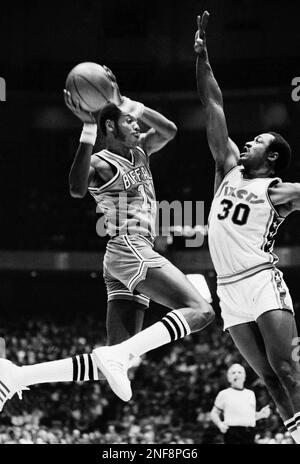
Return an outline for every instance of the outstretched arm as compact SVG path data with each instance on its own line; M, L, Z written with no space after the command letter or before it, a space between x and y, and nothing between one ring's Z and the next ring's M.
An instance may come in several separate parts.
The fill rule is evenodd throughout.
M206 119L206 128L209 146L216 163L216 170L221 179L232 167L236 166L239 156L239 151L235 143L229 138L228 133L226 120L223 105L223 99L221 91L213 73L208 57L205 32L208 21L209 14L206 10L203 15L197 17L198 31L196 32L194 48L197 54L196 69L197 86L199 96L204 108Z
M122 112L131 114L135 118L140 120L149 126L151 128L140 136L140 145L148 155L158 151L166 145L170 140L174 138L177 132L177 128L175 124L164 116L158 112L145 106L141 103L133 101L128 98L121 95L115 76L111 70L107 67L103 66L111 80L114 91L113 100L112 100Z

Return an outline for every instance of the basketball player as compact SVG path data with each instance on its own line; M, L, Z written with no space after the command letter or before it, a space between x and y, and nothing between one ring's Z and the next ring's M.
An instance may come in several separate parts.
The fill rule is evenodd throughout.
M121 96L115 77L110 70L106 68L114 90L114 103L110 103L101 111L99 123L106 138L106 149L92 155L98 128L94 116L82 110L78 101L74 103L70 94L65 90L65 103L84 124L79 146L70 171L69 181L71 196L81 199L89 191L105 216L108 233L110 237L104 259L104 277L108 294L107 325L108 345L114 346L96 348L92 354L86 354L62 360L28 366L18 367L8 361L0 360L0 411L8 399L29 385L47 382L97 380L101 370L113 390L123 401L129 401L133 392L126 372L135 358L151 350L204 328L213 320L214 312L212 308L183 274L166 259L154 251L156 203L152 176L149 165L149 156L158 151L175 136L176 126L162 115L140 103ZM144 312L149 304L149 298L172 309L162 320L142 331ZM138 119L150 126L149 130L142 135Z
M216 163L215 182L215 194L209 217L209 247L214 266L217 273L218 292L224 325L224 329L228 330L240 352L264 382L275 402L281 416L296 442L300 443L300 365L292 358L293 340L297 335L292 302L289 292L281 273L276 267L277 258L273 253L274 240L278 227L290 213L300 208L300 184L282 182L277 176L278 172L288 167L291 155L290 147L283 137L273 132L259 134L252 140L247 142L240 153L235 143L229 138L223 106L222 94L213 74L208 58L205 31L209 15L206 11L202 17L198 17L198 30L195 37L194 51L198 54L196 67L198 91L206 116L206 128L209 146Z
M255 429L256 421L269 417L271 411L268 405L264 407L259 411L256 411L256 400L255 393L251 390L243 387L246 379L246 372L243 366L239 364L232 364L228 370L227 377L230 387L219 392L216 398L211 414L211 419L223 435L224 444L254 444L255 434Z

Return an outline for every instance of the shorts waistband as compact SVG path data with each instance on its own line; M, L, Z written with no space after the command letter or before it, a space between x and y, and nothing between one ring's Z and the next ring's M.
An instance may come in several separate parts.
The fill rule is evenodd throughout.
M244 279L252 276L264 270L271 269L276 269L276 267L271 263L263 263L244 270L238 272L233 274L225 275L221 276L217 276L217 281L218 285L225 285L237 282Z
M113 236L112 237L111 235L109 240L112 240L116 238L122 237L139 238L143 239L147 244L153 246L155 241L155 237L140 235L142 234L117 234Z

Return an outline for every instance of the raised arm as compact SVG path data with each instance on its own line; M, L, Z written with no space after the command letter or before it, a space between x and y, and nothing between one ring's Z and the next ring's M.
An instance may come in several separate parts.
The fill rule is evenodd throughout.
M80 139L80 143L70 170L69 177L69 190L72 197L77 198L83 198L87 191L89 184L95 173L95 169L91 165L91 158L96 138L97 130L97 125L94 116L89 112L82 110L79 101L74 102L69 91L64 89L64 99L67 106L73 113L77 117L84 123L83 130Z
M98 187L107 182L114 176L114 173L111 166L105 161L96 156L92 155L97 133L97 125L94 117L91 112L84 111L80 106L80 102L73 102L70 92L64 90L64 96L65 102L68 107L84 124L82 133L80 139L80 143L70 170L69 177L69 187L70 193L73 198L83 198L86 194L89 186Z
M228 133L226 120L223 107L223 99L221 91L213 73L208 57L205 32L209 17L209 13L205 11L202 16L197 16L198 30L196 33L195 40L194 49L197 54L196 67L196 74L198 93L204 108L206 118L206 128L209 146L216 163L216 169L222 178L232 167L236 166L239 158L239 151L235 143L229 138Z
M150 128L147 132L141 135L141 145L145 152L149 155L158 151L165 146L168 142L174 138L177 132L177 128L175 124L171 121L158 112L145 106L144 105L144 110L140 118L143 122L147 124Z
M111 80L114 91L113 101L122 112L130 114L146 124L151 128L140 136L140 145L148 155L158 151L166 145L170 140L174 138L177 132L177 128L175 124L160 113L143 105L142 103L134 101L121 95L115 76L110 69L105 66L104 67Z

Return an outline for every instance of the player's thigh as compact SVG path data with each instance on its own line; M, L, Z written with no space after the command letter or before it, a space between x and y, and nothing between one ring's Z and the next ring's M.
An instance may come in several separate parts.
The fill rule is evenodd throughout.
M264 340L265 347L270 360L272 362L279 360L293 361L292 353L295 348L295 340L297 340L297 330L295 318L291 311L280 309L275 309L264 313L257 319L257 323Z
M106 323L107 331L107 345L111 345L119 343L126 340L142 330L145 311L147 306L132 300L126 299L115 299L108 302Z
M157 268L150 268L147 272L146 278L136 286L136 290L158 303L173 309L177 309L185 307L190 307L209 306L207 302L202 298L200 294L196 289L189 281L183 273L171 263L167 263L163 267Z
M261 377L275 377L275 373L272 368L268 360L265 344L261 333L256 323L254 322L247 323L236 325L229 328L228 330L236 346L242 355L257 374Z

